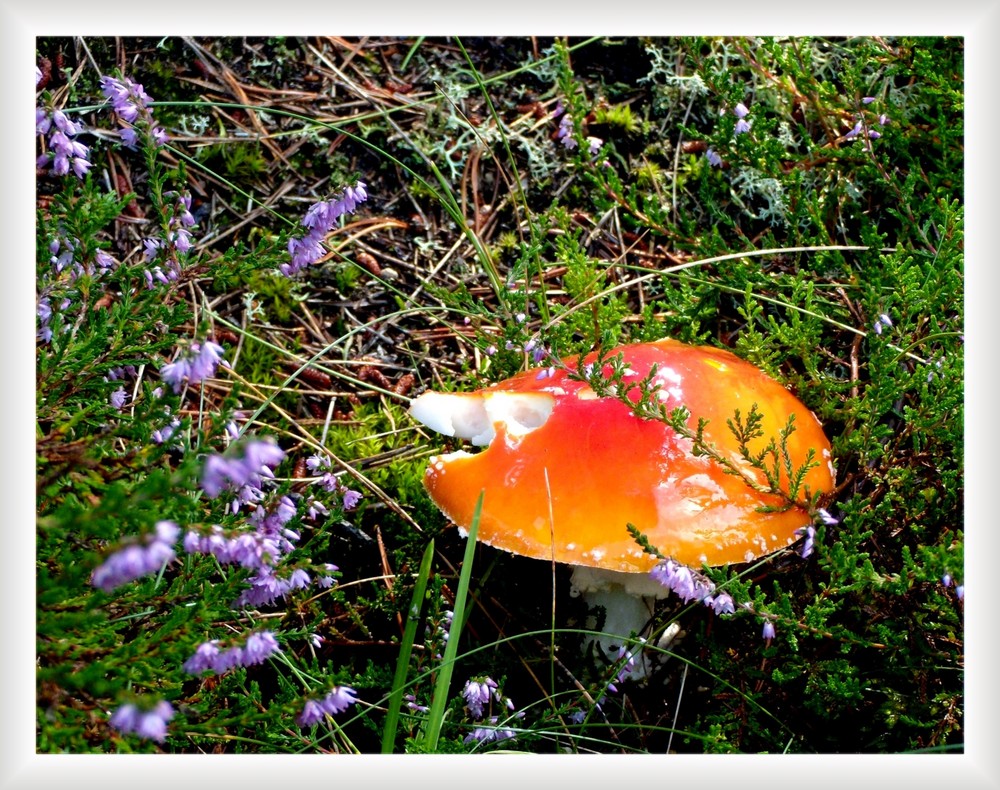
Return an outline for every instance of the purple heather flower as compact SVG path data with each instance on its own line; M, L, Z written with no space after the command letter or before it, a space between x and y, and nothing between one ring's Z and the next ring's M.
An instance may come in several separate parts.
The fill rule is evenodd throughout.
M316 700L307 700L300 714L297 718L297 723L303 728L312 726L324 720L325 713Z
M283 525L295 517L297 510L295 502L287 496L282 496L278 501L277 506L272 514L279 525Z
M424 705L418 704L414 695L408 694L403 697L405 698L407 707L412 711L424 713L429 712L429 707Z
M39 321L39 329L37 333L37 339L46 343L51 341L52 335L52 329L48 326L52 316L52 309L50 297L42 296L38 301L36 309Z
M124 389L124 388L120 387L112 393L109 399L111 405L117 409L121 409L124 405L127 398L127 394Z
M463 743L480 742L485 743L494 741L498 742L516 737L516 732L510 728L500 727L496 726L498 721L497 717L491 717L490 722L491 726L486 727L482 726L477 727L465 737Z
M362 494L356 491L349 489L344 489L343 493L342 504L344 510L349 511L355 508L362 498Z
M651 577L667 588L671 590L686 602L692 600L704 601L707 605L711 605L711 601L707 600L714 590L714 584L701 574L687 566L676 562L671 559L667 559L657 564L650 573Z
M953 579L950 573L945 573L942 577L941 582L944 587L947 588L951 587L953 583ZM964 600L964 585L956 585L955 588L956 597L960 600Z
M314 473L321 469L327 469L331 467L330 459L326 456L313 455L306 458L306 464L307 468Z
M178 199L175 208L175 214L182 227L192 227L197 223L190 211L192 199L189 193L177 194Z
M738 136L738 135L749 132L751 128L751 122L746 120L749 110L743 103L738 103L733 111L737 118L738 119L734 129L734 134Z
M268 631L260 631L250 635L243 646L237 645L221 651L218 640L212 640L199 645L195 652L183 665L184 670L190 674L196 675L206 671L221 674L237 666L251 666L263 663L269 656L282 651L272 632Z
M875 333L881 335L884 328L890 327L894 326L890 318L887 314L883 313L879 317L875 322L873 326Z
M307 727L319 723L327 715L333 716L346 711L349 707L357 702L355 690L346 686L337 686L323 698L319 700L307 700L297 720L301 727Z
M214 498L228 488L233 488L232 483L242 472L242 468L232 460L226 458L220 455L211 455L206 459L202 472L201 488L209 498ZM238 485L244 484L241 478Z
M42 108L36 108L36 135L50 134L48 140L48 152L40 156L36 162L39 167L51 165L53 173L57 175L66 175L72 170L82 180L92 165L88 160L89 148L73 139L83 129L80 125L70 120L62 111L56 110L50 114Z
M717 167L721 167L723 163L721 156L712 148L708 148L705 153L705 157L711 166Z
M51 318L52 310L49 297L43 297L38 300L37 312L40 322L44 324L47 324Z
M247 580L251 587L242 592L232 605L236 608L258 607L272 605L275 601L283 599L294 586L302 587L300 576L297 581L290 578L286 579L275 575L270 567L265 566L258 571L256 575Z
M288 579L289 587L291 589L303 589L309 586L311 580L309 574L304 570L300 568L297 568L293 570Z
M322 588L330 588L334 583L334 579L331 574L336 572L339 570L338 566L327 562L323 567L327 571L327 575L321 577L316 581Z
M162 743L165 739L166 735L167 724L174 714L173 707L166 700L161 700L151 710L145 711L140 710L136 705L129 703L121 706L110 716L109 724L123 734L135 734L142 738L149 739Z
M144 253L144 257L147 262L155 260L159 253L161 245L161 241L154 238L145 238L143 241Z
M320 702L321 707L332 715L338 714L344 712L352 705L356 703L356 693L352 688L344 686L337 686Z
M926 380L929 384L933 380L943 366L943 360L939 359L934 362L934 369L930 369L927 374Z
M251 533L243 532L227 538L220 526L214 524L208 536L192 531L188 532L184 540L184 548L189 553L211 554L222 564L237 564L247 569L256 570L267 568L274 563L286 552L295 547L287 539L277 536L263 534L259 531Z
M559 127L557 133L557 137L562 143L564 147L571 150L576 148L578 144L576 140L572 137L573 122L571 117L567 114L563 114L560 120Z
M145 545L139 544L128 545L108 557L93 573L91 579L92 585L108 593L118 587L159 570L176 557L173 546L176 542L181 529L172 521L159 521L153 534L146 536Z
M95 252L94 258L95 262L100 269L105 270L113 267L116 263L115 259L103 249L100 249Z
M368 197L366 185L359 180L354 186L345 187L343 200L344 204L344 212L348 213L352 213L360 203L366 201Z
M477 719L482 717L485 705L490 702L497 685L491 678L487 677L482 680L471 679L467 681L461 695L466 701L466 706L470 714Z
M885 126L889 123L889 119L887 115L882 114L878 116L878 121L881 126Z
M169 279L158 265L153 267L142 271L147 283L147 289L151 290L155 287L154 280L164 284L168 283Z
M863 121L859 119L853 128L848 132L844 135L845 139L854 139L862 131L863 125Z
M160 371L161 379L166 383L170 385L175 393L179 393L186 382L190 384L196 384L214 375L218 366L229 367L228 363L222 356L224 350L215 342L207 340L202 344L195 341L172 362L165 365Z
M226 457L219 455L209 456L203 468L201 487L209 498L214 498L225 490L238 491L248 485L258 490L263 486L262 476L270 478L274 475L269 468L277 465L284 459L284 451L269 441L251 440L242 447L242 457Z
M731 614L735 612L735 606L732 598L728 593L722 592L715 596L711 601L711 607L717 615L726 614Z
M603 144L603 140L600 138L588 135L587 140L589 148L589 152L592 156L596 156Z
M862 104L863 104L867 105L875 101L876 101L876 97L868 96L862 98Z
M818 508L817 513L823 523L829 526L837 525L840 520L833 516L825 508Z
M222 674L232 669L243 665L243 648L240 646L233 646L226 650L219 653L214 660L211 669L217 674Z
M674 583L672 587L673 591L686 601L694 597L695 593L694 583L694 579L690 568L684 565L679 565L674 570Z
M166 243L172 250L182 254L186 253L193 247L192 235L188 229L195 225L195 220L190 211L191 197L189 193L180 194L171 192L167 194L176 198L172 210L166 233ZM171 256L171 264L177 265L176 256Z
M213 376L219 365L228 366L223 356L224 350L221 346L214 342L206 340L203 344L192 343L190 349L197 356L191 357L188 375L193 383Z
M181 257L193 247L192 235L188 229L196 223L190 212L190 195L169 192L164 196L175 198L166 227L160 229L160 238L144 238L144 258L147 264L153 264L143 272L149 289L155 287L155 281L166 283L177 279L181 271ZM160 267L159 263L163 264L166 272Z
M279 265L280 272L289 276L314 263L324 255L323 241L344 214L353 213L359 204L368 199L366 185L359 180L355 185L346 187L339 196L329 201L322 201L312 206L307 212L301 223L308 231L302 238L294 237L289 239L288 246L291 262Z
M192 245L191 234L187 231L183 229L177 229L168 233L168 241L172 243L178 252L185 253L191 249Z
M762 638L769 643L776 635L775 627L772 621L766 620L763 626L762 633Z
M82 179L89 171L93 164L83 157L74 157L72 160L72 169L74 173L78 178Z
M307 497L305 511L307 516L311 519L316 520L320 515L327 516L329 515L329 511L323 503L311 497Z
M635 654L624 646L619 647L617 658L620 661L625 660L617 673L614 681L607 684L607 689L613 693L617 693L618 690L615 684L623 682L633 671L635 667ZM508 710L513 710L513 703L508 697Z
M111 101L113 109L123 126L120 133L121 138L128 147L134 146L138 140L137 131L144 132L155 145L163 145L167 139L165 132L155 124L149 105L152 100L141 85L126 77L121 80L108 76L102 76L100 81L102 93Z
M40 107L36 107L35 111L36 121L36 135L41 135L46 133L52 128L52 117L46 110Z
M218 640L212 640L198 646L195 652L183 665L183 669L190 674L199 674L208 670L216 671L217 659L221 652Z
M175 393L179 393L185 382L190 376L190 361L184 357L180 357L176 361L166 364L160 371L161 379L172 388Z
M801 556L803 559L808 557L812 554L814 546L814 542L816 531L812 525L808 525L796 531L796 534L804 535L805 539L801 551Z
M273 634L268 631L263 631L252 634L248 639L243 649L243 666L249 666L263 663L269 657L276 652L280 652L280 648Z
M877 139L881 137L881 133L875 130L869 130L868 135L869 139Z
M163 444L169 441L181 423L180 419L174 418L166 425L160 428L153 430L151 436L152 441L157 444Z

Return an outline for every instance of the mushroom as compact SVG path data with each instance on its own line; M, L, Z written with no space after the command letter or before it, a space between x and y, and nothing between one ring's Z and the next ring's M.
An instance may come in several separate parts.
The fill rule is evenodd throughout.
M703 439L732 463L737 475L709 455L692 453L693 442L659 420L643 419L617 397L599 397L586 382L568 376L576 360L554 369L528 370L474 393L427 392L411 401L410 416L432 430L486 448L476 454L461 450L431 457L423 480L430 497L448 518L467 531L480 492L485 492L477 535L481 542L505 551L573 566L571 586L606 611L601 648L613 657L624 636L642 632L649 619L653 600L669 592L648 575L659 560L641 548L626 527L632 523L662 555L692 567L745 563L789 545L812 519L806 508L768 490L766 477L746 460L728 423L739 409L744 419L754 406L761 416L762 437L749 441L750 453L759 453L794 415L794 432L787 438L787 452L794 469L802 465L811 449L817 462L804 476L801 487L811 493L830 491L834 476L829 443L816 417L782 385L729 351L666 340L620 346L605 358L621 354L626 367L622 384L639 383L656 367L651 383L666 410L686 406L692 431L705 419ZM582 360L586 366L598 359L594 352ZM782 489L787 493L787 475L781 474Z

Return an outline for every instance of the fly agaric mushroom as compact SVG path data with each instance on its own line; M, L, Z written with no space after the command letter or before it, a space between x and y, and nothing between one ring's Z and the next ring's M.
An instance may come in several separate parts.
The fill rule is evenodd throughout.
M666 596L667 590L648 575L658 560L642 549L626 528L632 523L660 553L688 566L745 563L795 542L798 531L813 520L805 507L788 499L789 479L781 475L781 493L770 492L766 476L745 458L727 421L757 408L762 436L747 442L752 457L778 437L794 414L794 428L785 445L793 470L803 466L812 450L816 463L802 477L800 494L830 491L833 481L830 445L816 417L780 383L728 351L667 340L616 347L606 358L621 354L625 369L622 385L641 382L656 367L650 383L667 412L682 406L688 410L693 431L699 418L707 421L702 438L730 463L730 470L710 455L692 452L693 443L660 420L643 419L617 397L599 396L587 382L569 376L575 361L553 370L530 370L471 394L427 392L412 401L409 414L427 428L486 448L476 454L462 450L431 457L423 482L435 504L460 528L469 528L480 491L484 493L477 538L484 543L515 554L574 565L571 583L592 604L606 608L605 633L622 636L641 632L649 620L651 598ZM620 639L598 639L608 655ZM591 353L582 363L591 365L598 357Z

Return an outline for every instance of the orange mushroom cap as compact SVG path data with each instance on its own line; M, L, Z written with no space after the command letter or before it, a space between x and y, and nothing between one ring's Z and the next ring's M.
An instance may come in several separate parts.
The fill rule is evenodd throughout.
M637 544L625 527L631 522L662 554L692 566L748 562L794 542L797 530L812 522L806 509L777 494L759 492L710 457L691 453L692 443L663 422L641 418L617 398L597 396L590 386L559 369L546 376L533 369L474 393L425 393L411 403L411 415L435 430L489 446L474 455L463 451L432 457L423 480L432 500L459 527L469 528L480 491L485 492L477 539L491 546L530 557L623 572L648 572L658 561ZM758 452L796 416L787 448L794 469L800 467L812 449L819 464L807 471L802 484L810 493L830 491L834 481L829 442L815 416L782 385L728 351L663 340L618 347L610 355L622 354L628 370L625 383L644 379L654 364L658 396L668 411L680 406L688 408L692 430L700 417L708 420L703 437L749 477L766 486L765 476L745 462L727 422L738 408L744 419L755 403L762 416L763 437L750 442L750 452ZM591 364L598 355L590 354L583 363ZM782 474L782 488L787 492L788 479ZM761 512L762 505L779 509Z

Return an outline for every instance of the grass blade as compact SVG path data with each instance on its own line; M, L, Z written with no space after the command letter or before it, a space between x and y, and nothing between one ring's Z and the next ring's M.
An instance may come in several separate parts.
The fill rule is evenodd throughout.
M403 694L418 621L426 591L434 549L433 538L429 543L422 558L405 626L388 705L386 720L384 725L381 752L388 755L393 752Z
M475 508L467 539L467 543L454 604L454 612L448 640L433 694L425 740L428 753L435 753L443 722L444 710L446 705L458 647L459 637L464 626L467 599L477 535L483 502L484 492L481 492Z

